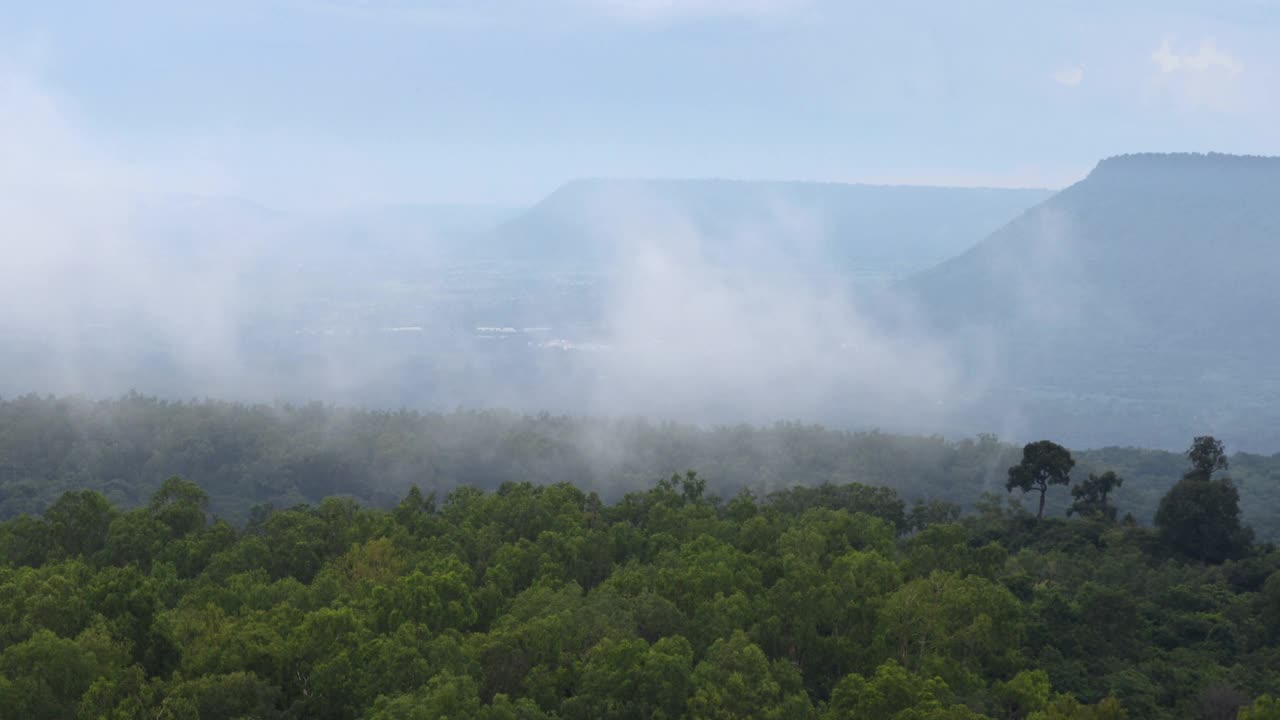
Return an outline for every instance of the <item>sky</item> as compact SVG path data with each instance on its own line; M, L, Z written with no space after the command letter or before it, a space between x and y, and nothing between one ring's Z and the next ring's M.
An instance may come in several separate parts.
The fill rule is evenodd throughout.
M10 135L0 162L42 163L49 126L144 187L184 193L233 195L284 208L443 203L528 205L573 177L708 177L1059 188L1076 181L1104 156L1137 151L1209 151L1280 155L1280 0L1043 1L671 0L224 0L79 2L0 0L0 128ZM53 175L58 182L93 182ZM99 181L119 183L119 171Z

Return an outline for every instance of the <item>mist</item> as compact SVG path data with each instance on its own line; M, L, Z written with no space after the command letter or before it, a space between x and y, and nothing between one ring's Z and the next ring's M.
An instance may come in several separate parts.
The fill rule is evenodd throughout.
M865 426L936 428L938 419L975 387L961 387L961 371L952 361L946 348L928 337L910 334L904 326L891 330L867 306L888 297L859 286L821 254L818 240L824 233L820 219L779 203L771 204L761 225L735 228L727 244L738 252L732 259L717 262L706 238L687 220L655 198L609 197L607 210L596 215L609 220L595 229L600 241L621 247L605 298L605 347L589 404L594 412L610 415L629 412L703 422L769 422L781 419L823 420ZM783 227L788 245L766 244L764 224Z
M269 239L255 230L199 214L199 201L191 199L191 212L160 233L145 216L166 194L156 179L85 136L55 98L25 79L9 74L0 80L0 158L5 262L0 267L0 324L8 338L6 391L110 393L136 381L146 382L150 366L180 367L183 377L199 378L200 385L191 392L215 392L253 379L240 354L242 324L256 310L245 285L245 271L262 253Z
M678 206L642 188L593 197L588 211L592 240L614 251L571 283L563 271L505 263L500 251L485 247L485 219L449 226L403 213L393 223L382 210L276 211L243 195L225 168L145 165L124 146L79 126L74 102L28 75L9 69L2 79L0 166L6 262L1 267L4 393L71 393L103 398L130 390L170 397L215 397L257 402L316 400L374 407L438 410L461 406L657 418L699 423L823 421L845 426L937 431L944 417L982 393L981 383L956 364L947 346L900 323L888 329L880 288L861 285L823 253L824 218L779 196L752 210L749 218L709 239Z
M0 26L0 619L0 715L27 717L483 718L710 717L832 718L1267 717L1280 705L1280 373L1280 241L1280 18L1268 0L1091 6L1069 3L852 3L835 0L292 0L72 3L7 3Z
M149 150L84 125L74 100L37 76L8 66L0 83L0 187L5 261L0 268L0 394L69 393L100 399L132 391L172 398L215 398L257 403L317 401L364 408L436 411L475 408L719 425L817 422L836 428L969 437L988 431L1013 442L1051 436L1084 448L1126 443L1173 449L1205 429L1234 436L1245 449L1268 450L1274 443L1261 401L1245 402L1252 356L1182 347L1162 375L1150 375L1150 348L1177 347L1184 329L1167 325L1173 307L1211 336L1221 324L1189 295L1168 298L1152 267L1176 278L1189 271L1190 249L1149 257L1140 241L1160 229L1158 207L1199 187L1172 180L1199 167L1255 167L1211 157L1105 161L1085 181L1059 192L708 180L572 180L529 207L431 203L352 206L318 192L313 202L282 210L259 198L237 168L214 161L198 138L163 163L165 143ZM1216 222L1179 200L1187 215L1170 237L1171 248ZM391 181L359 164L341 182L376 187ZM1246 232L1236 273L1247 274L1268 263L1243 259L1258 246ZM1118 191L1149 212L1115 216L1110 199ZM1267 208L1265 193L1239 194L1239 202Z

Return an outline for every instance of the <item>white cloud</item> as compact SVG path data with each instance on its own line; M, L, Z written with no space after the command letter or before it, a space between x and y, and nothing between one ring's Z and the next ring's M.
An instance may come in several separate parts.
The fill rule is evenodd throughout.
M1220 111L1240 110L1248 105L1250 100L1242 82L1245 69L1245 63L1235 55L1219 47L1213 38L1204 38L1194 51L1187 47L1179 48L1173 37L1165 37L1149 57L1155 67L1153 85L1157 94L1171 98L1181 105L1191 109L1208 109Z
M1084 78L1084 69L1083 65L1062 67L1052 74L1052 79L1059 84L1068 87L1075 87L1080 85Z
M1165 37L1158 48L1150 56L1163 74L1182 72L1202 74L1221 71L1229 75L1236 75L1244 71L1244 65L1239 59L1217 47L1215 40L1210 38L1202 41L1197 52L1180 54L1173 49L1172 38Z

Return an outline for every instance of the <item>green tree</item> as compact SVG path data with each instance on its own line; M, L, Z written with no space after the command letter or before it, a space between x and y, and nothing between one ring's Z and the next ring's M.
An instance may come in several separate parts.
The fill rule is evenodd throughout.
M471 677L441 674L434 677L418 690L393 697L379 697L367 716L368 720L465 720L482 716L482 705L478 696L477 684Z
M114 508L102 494L91 490L64 493L44 514L44 519L49 527L50 538L65 557L90 556L105 547L110 526L117 514Z
M617 640L606 638L593 648L583 666L578 685L572 697L562 705L561 713L565 717L586 720L671 720L682 716L691 687L693 648L682 636L666 637L651 645L641 639Z
M1258 697L1250 706L1242 708L1239 712L1237 720L1280 720L1280 701L1268 695Z
M1276 570L1266 579L1256 601L1259 618L1266 638L1273 642L1280 640L1280 570Z
M409 490L406 496L394 509L393 514L397 522L412 532L417 532L422 529L427 518L435 514L436 510L436 499L434 491L425 496L417 485L413 485Z
M155 716L162 719L190 717L194 720L236 720L240 718L253 718L257 720L269 720L282 716L277 707L281 694L280 689L249 673L243 671L220 675L207 675L175 683L160 703L160 710ZM189 715L172 711L177 706L191 711Z
M805 718L813 713L807 697L799 687L787 687L780 680L787 679L780 667L771 666L764 652L741 631L735 631L732 636L716 641L708 650L705 658L693 671L693 694L688 702L687 717L696 720L727 720Z
M48 630L40 630L25 641L8 647L0 655L0 678L12 679L0 685L0 706L8 717L36 720L59 720L75 717L82 697L96 679L121 668L124 660L123 652L98 630L87 630L75 639L60 638Z
M698 477L696 471L689 470L683 478L672 478L678 482L681 490L682 499L687 503L697 503L702 501L707 485L706 480Z
M1068 515L1078 514L1084 517L1090 517L1114 521L1116 514L1116 508L1108 502L1108 495L1123 484L1123 479L1113 471L1108 471L1098 475L1090 473L1088 479L1071 489L1071 493L1074 499L1072 506L1068 511Z
M1187 454L1193 466L1161 499L1155 517L1155 523L1166 546L1179 555L1213 563L1240 556L1247 551L1252 541L1252 531L1240 524L1239 493L1230 478L1212 478L1213 472L1227 468L1227 461L1220 442L1210 436L1196 437Z
M887 598L881 612L880 627L890 648L896 653L898 661L908 669L934 671L952 683L967 674L995 673L1012 669L1023 633L1021 608L1016 598L1005 588L978 576L962 576L956 573L935 571L928 576L910 581Z
M49 555L51 543L49 526L45 521L26 515L22 515L0 526L0 561L6 561L13 565L39 566L45 562Z
M979 544L969 529L959 524L932 524L907 541L901 564L904 570L911 577L924 577L936 570L976 575L994 580L1003 567L1008 555L1004 547L996 543Z
M148 683L145 670L140 665L134 665L112 677L98 677L80 699L77 720L123 720L158 715L153 708L161 683Z
M205 527L207 520L206 513L209 502L208 495L197 485L174 475L166 480L150 499L149 508L153 515L170 529L174 537L182 537Z
M1051 687L1048 673L1043 670L1025 670L1018 673L1009 681L995 683L993 690L1001 709L999 717L1009 720L1021 720L1033 712L1040 710L1046 706L1050 699Z
M874 718L886 720L911 720L933 718L952 720L977 720L980 716L954 701L952 692L940 677L927 678L911 673L891 659L877 668L873 676L866 678L857 674L847 675L837 683L823 717L824 720L841 720L845 718Z
M117 516L110 524L106 542L106 556L109 562L121 566L135 563L145 569L151 567L152 562L162 550L170 537L171 529L145 509L136 509Z
M1223 443L1212 436L1196 436L1186 454L1192 463L1192 468L1184 477L1206 480L1210 479L1214 472L1227 470L1229 466Z
M1059 695L1041 710L1034 712L1027 716L1027 720L1128 720L1128 713L1114 696L1108 696L1094 705L1085 705L1070 695Z
M1047 440L1042 440L1025 445L1020 463L1009 468L1006 487L1009 492L1020 488L1024 493L1035 491L1039 493L1037 520L1043 517L1046 493L1050 485L1068 485L1070 481L1070 471L1076 464L1069 451L1060 445Z
M917 500L907 515L907 521L911 530L920 531L932 525L954 523L959 519L962 513L961 508L958 504L948 501L934 499L929 501Z
M477 619L470 588L470 568L455 558L443 558L436 563L434 571L427 573L417 571L374 587L372 608L377 627L384 630L390 630L406 622L423 624L436 631L447 629L465 629Z

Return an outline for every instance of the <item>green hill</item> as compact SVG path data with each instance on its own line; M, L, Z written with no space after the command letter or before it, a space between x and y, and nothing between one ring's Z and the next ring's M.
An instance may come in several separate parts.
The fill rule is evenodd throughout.
M974 374L990 384L989 417L1015 407L1037 434L1062 437L1078 445L1121 443L1177 448L1193 433L1209 432L1233 438L1242 448L1280 448L1280 378L1274 372L1274 358L1280 350L1280 328L1270 319L1280 315L1280 293L1272 275L1280 264L1280 158L1176 154L1119 156L1102 161L1088 177L1036 206L968 251L903 282L899 289L914 302L928 328L949 335Z

